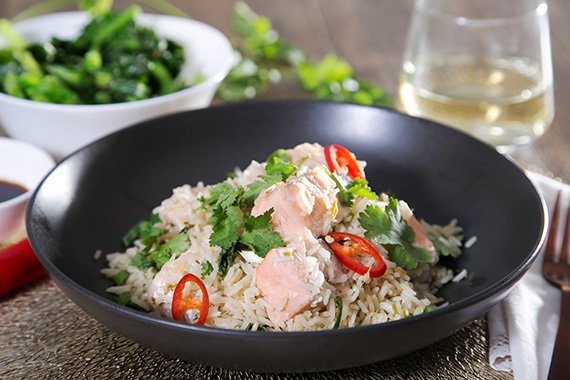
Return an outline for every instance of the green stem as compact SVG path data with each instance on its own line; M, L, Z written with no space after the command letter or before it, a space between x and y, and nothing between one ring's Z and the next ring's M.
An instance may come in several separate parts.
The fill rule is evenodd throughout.
M108 40L113 37L113 35L126 26L135 16L135 15L141 11L140 7L136 6L132 6L119 13L106 25L96 32L93 38L92 49L97 50Z
M76 86L80 84L82 80L82 76L79 71L75 71L66 67L62 65L46 65L45 68L48 73L55 76L59 78L68 84L72 86Z
M15 31L10 21L6 19L0 19L0 35L4 36L8 41L9 45L13 50L20 51L25 49L27 45L26 41L19 33Z
M155 61L149 63L149 68L150 72L157 81L159 85L159 94L167 94L173 92L173 81L171 76L169 72L165 66L159 62Z
M80 10L88 12L91 16L95 16L103 14L110 12L113 6L114 0L78 0L78 6Z
M40 64L36 60L30 52L26 50L15 51L14 57L26 71L39 76L43 76L43 71Z
M76 0L47 0L30 7L14 16L12 19L14 22L23 20L29 18L53 12L58 10L68 5L76 2Z
M142 5L145 5L152 8L161 13L168 15L179 17L187 18L191 18L189 14L165 0L135 0Z
M10 72L5 75L3 82L4 91L9 95L21 98L25 98L25 95L19 83L16 75Z

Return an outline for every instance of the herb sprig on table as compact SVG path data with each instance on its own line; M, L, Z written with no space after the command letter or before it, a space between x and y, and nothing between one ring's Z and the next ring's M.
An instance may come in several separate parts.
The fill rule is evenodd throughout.
M241 100L250 99L264 92L284 75L292 73L306 91L318 99L357 103L367 105L392 106L393 102L389 94L381 88L358 78L349 63L334 54L329 54L320 61L312 62L302 50L293 46L281 37L272 27L272 23L267 17L258 15L242 1L236 3L232 17L232 27L239 37L234 40L238 53L238 59L217 93L225 100Z

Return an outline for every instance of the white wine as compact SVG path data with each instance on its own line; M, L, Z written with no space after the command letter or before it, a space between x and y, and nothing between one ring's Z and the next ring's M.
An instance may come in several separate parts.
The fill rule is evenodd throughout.
M503 150L510 146L525 144L544 134L552 121L554 113L554 104L551 81L544 83L543 76L538 64L527 59L457 56L453 57L437 57L422 61L418 68L410 62L404 62L399 89L399 106L401 110L412 115L434 120L459 129Z

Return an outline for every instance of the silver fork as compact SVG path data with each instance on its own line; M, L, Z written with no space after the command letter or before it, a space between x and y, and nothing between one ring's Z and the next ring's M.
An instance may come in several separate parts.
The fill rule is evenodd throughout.
M560 250L557 249L558 232L561 204L561 196L559 191L556 200L556 205L551 218L551 222L548 239L545 249L543 268L543 275L548 281L562 290L562 301L560 313L560 318L556 340L548 378L550 380L570 379L570 210L566 210L566 219L563 229L563 240ZM559 257L557 262L557 252L559 252Z

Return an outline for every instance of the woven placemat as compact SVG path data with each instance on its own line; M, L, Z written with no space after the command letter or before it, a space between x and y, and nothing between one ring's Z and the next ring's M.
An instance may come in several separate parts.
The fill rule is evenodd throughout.
M258 380L309 379L387 379L512 379L511 375L493 370L488 364L487 319L481 318L449 337L431 346L404 356L372 365L338 371L307 374L260 374L227 370L173 359L131 341L113 332L86 314L74 304L48 279L44 279L0 301L0 379L214 379Z

